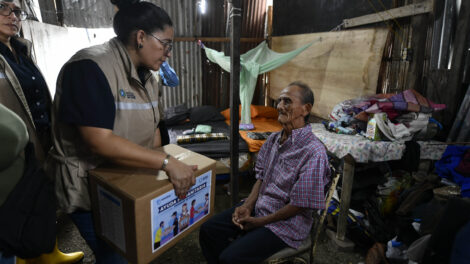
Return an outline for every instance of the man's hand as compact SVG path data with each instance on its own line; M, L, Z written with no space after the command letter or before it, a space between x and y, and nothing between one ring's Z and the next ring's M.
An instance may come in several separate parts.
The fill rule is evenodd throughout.
M239 220L242 227L240 228L243 230L248 231L255 228L264 226L265 225L264 222L261 217L255 217L249 216L245 218Z
M234 212L232 216L232 222L241 229L244 229L243 226L240 221L242 220L240 219L246 219L244 218L250 217L251 213L252 210L246 206L244 205L240 205L242 206L236 207Z
M180 199L184 199L190 187L194 185L196 182L194 173L197 169L197 165L193 165L189 166L183 163L176 159L171 157L165 170L169 178L175 189L175 193Z

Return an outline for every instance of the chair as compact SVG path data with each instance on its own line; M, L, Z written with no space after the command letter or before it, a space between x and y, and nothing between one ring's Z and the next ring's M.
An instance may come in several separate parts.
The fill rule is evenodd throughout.
M306 240L303 241L300 247L296 249L289 247L282 249L263 261L264 264L273 264L284 263L290 261L296 263L313 263L314 256L317 242L320 232L323 227L323 223L331 200L341 174L342 162L332 154L328 152L331 175L334 175L331 181L330 180L330 185L326 194L326 205L317 224L313 224L309 235ZM309 258L310 259L306 260L299 256L309 252Z

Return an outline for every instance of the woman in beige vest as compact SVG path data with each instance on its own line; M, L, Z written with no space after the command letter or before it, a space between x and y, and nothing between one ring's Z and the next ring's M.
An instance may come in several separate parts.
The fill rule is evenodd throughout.
M114 18L113 25L117 37L103 44L84 49L76 53L63 67L58 77L56 94L53 105L53 126L54 144L47 167L55 178L56 193L60 207L68 213L95 254L98 263L125 263L95 235L91 213L87 171L97 167L105 161L121 165L162 170L166 172L175 188L176 195L181 198L185 197L188 190L195 182L195 174L196 166L188 166L167 154L153 148L161 146L159 123L161 118L158 108L158 99L159 89L157 81L151 71L158 71L163 62L171 56L174 33L171 19L165 11L152 3L133 0L112 1L119 9Z
M50 122L51 98L46 84L43 77L31 56L31 42L22 38L18 37L21 27L22 21L27 18L26 12L22 10L20 1L16 0L0 0L0 103L20 117L26 126L28 134L28 140L34 144L36 159L42 164L48 151L51 146ZM59 251L56 245L52 253L42 255L38 258L28 260L28 262L40 264L45 263L51 264L58 263L77 263L83 256L83 252L77 252L69 254L65 254ZM12 188L15 185L6 185L0 182L2 195L6 195L8 186ZM6 146L2 144L2 149ZM12 179L2 179L7 181Z

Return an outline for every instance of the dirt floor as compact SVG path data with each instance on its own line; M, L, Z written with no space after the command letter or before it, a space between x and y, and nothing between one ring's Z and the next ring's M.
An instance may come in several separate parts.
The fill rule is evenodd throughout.
M197 229L190 234L164 253L151 263L154 264L177 264L200 263L206 263L199 246L198 237L199 230ZM65 252L71 252L81 250L85 252L84 264L94 263L94 259L93 254L79 234L78 231L67 215L60 215L58 220L59 230L58 239L60 249ZM343 264L355 264L364 262L364 256L356 252L342 252L337 250L332 241L323 233L321 233L313 263L324 264L340 263ZM231 197L227 193L224 184L216 184L215 212L220 212L231 206ZM240 197L246 197L251 189L251 186L254 181L249 175L240 183ZM293 263L303 263L301 262L290 262Z

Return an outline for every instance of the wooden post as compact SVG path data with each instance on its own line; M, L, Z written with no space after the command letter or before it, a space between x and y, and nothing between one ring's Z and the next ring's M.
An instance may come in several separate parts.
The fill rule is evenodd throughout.
M341 240L345 240L345 236L347 227L347 219L351 197L354 174L355 161L352 156L349 154L343 158L344 162L342 185L339 214L338 218L336 239Z
M267 35L268 47L271 48L272 27L273 11L273 6L269 6L267 12ZM264 81L265 91L264 96L265 102L265 106L272 106L271 103L272 103L269 96L270 94L270 73L268 72L264 74L264 78L265 82Z
M231 22L230 33L231 42L230 43L231 70L230 79L230 117L231 115L230 123L231 127L230 134L230 161L231 159L230 168L231 187L232 201L232 205L236 205L239 201L238 195L239 191L238 165L239 147L239 108L240 62L240 46L241 24L241 9L240 0L231 0L231 10L229 14Z
M57 12L56 8L55 1L40 0L38 1L41 12L42 22L51 24L61 26L61 25L58 20L57 16Z
M422 79L423 75L423 71L425 52L428 24L428 13L422 14L411 17L411 26L412 32L411 47L413 52L410 65L409 70L408 76L406 82L406 89L414 89L423 94L424 90ZM419 3L425 0L414 0L414 3Z

